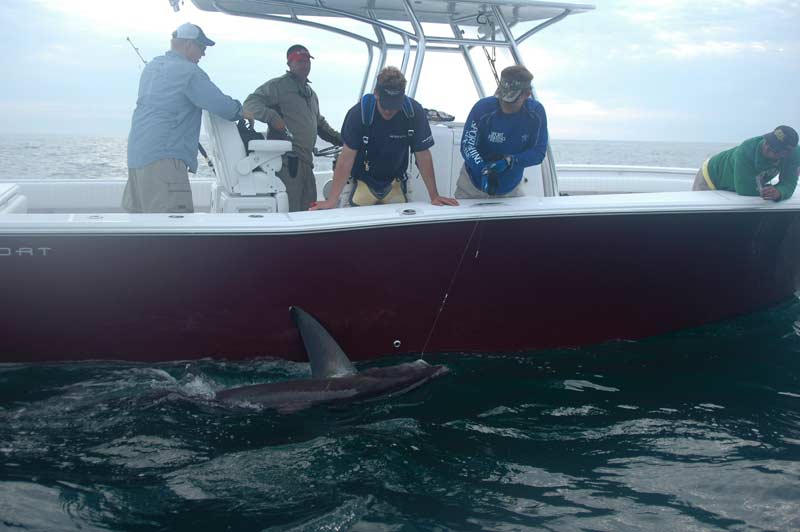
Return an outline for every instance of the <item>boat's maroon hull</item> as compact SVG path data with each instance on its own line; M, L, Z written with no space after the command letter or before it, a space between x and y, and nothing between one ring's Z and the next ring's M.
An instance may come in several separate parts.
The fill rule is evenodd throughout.
M289 317L288 306L297 305L317 317L354 360L420 351L431 334L426 351L507 352L594 343L617 338L641 338L757 310L787 299L795 289L800 251L800 213L784 211L595 215L438 223L302 234L58 235L0 236L0 362L108 359L151 361L216 357L234 359L269 356L303 360L306 355ZM447 287L450 293L437 320Z

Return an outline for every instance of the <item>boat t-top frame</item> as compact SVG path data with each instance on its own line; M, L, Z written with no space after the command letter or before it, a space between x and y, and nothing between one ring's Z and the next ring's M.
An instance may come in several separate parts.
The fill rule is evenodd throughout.
M528 0L493 0L487 1L465 0L191 0L199 9L252 18L284 22L326 30L364 43L367 47L368 59L358 96L362 95L374 85L378 72L385 66L388 52L401 50L403 54L400 69L408 79L407 95L414 97L418 86L426 51L456 53L462 56L477 93L481 98L487 94L470 53L475 47L508 49L515 64L525 64L518 46L534 34L570 15L595 9L592 5ZM544 194L549 197L557 194L555 166L548 146L546 164L542 164ZM376 37L369 37L337 26L334 20L343 18L370 25ZM175 11L179 10L182 0L169 0ZM518 36L513 35L517 26L530 26ZM399 38L399 42L388 42L387 33ZM410 74L406 74L413 51L414 56ZM442 30L453 34L441 35Z

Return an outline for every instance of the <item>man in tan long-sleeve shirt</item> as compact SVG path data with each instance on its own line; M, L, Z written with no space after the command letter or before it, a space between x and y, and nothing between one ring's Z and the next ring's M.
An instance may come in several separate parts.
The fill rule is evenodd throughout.
M290 211L307 210L317 197L315 178L313 172L313 149L317 136L335 145L342 146L341 134L332 128L320 113L318 97L309 85L308 76L311 66L310 59L314 58L303 45L293 45L287 51L287 63L289 70L282 76L269 80L254 91L244 102L244 109L252 113L256 120L267 123L269 127L267 139L286 139L286 128L292 134L293 151L298 155L298 165L296 177L290 177L286 156L282 168L278 175L286 185Z

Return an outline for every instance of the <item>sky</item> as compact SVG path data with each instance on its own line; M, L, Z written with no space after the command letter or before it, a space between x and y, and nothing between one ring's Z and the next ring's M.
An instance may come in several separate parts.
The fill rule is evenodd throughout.
M596 10L569 17L526 40L520 48L526 65L533 73L537 95L547 111L550 135L556 139L672 141L733 143L764 133L782 123L800 128L800 0L611 0L594 2ZM125 38L129 37L147 60L168 50L170 33L184 21L199 24L216 43L199 64L223 91L242 101L262 83L285 72L285 49L296 42L306 45L315 57L310 78L320 100L322 113L337 130L348 108L356 103L367 58L366 46L349 39L317 29L200 11L188 0L176 14L166 0L4 0L0 6L3 82L0 86L0 134L59 134L126 137L143 64ZM457 54L428 54L416 98L425 106L447 112L463 120L478 97ZM482 52L474 56L488 88L492 80ZM511 63L504 51L497 49L498 69ZM400 55L390 55L388 64L399 65Z

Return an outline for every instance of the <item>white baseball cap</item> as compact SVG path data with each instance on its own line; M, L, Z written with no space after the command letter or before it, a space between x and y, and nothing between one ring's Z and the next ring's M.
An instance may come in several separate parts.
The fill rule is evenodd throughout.
M204 46L214 46L216 43L207 37L199 26L189 23L185 23L177 28L172 34L172 37L181 39L194 40L198 43Z

